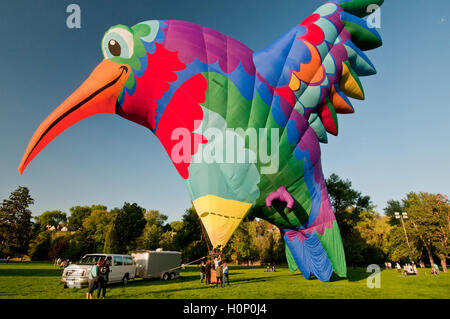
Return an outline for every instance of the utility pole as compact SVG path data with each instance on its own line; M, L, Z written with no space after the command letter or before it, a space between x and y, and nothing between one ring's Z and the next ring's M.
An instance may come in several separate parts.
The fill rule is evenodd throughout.
M400 219L403 227L407 244L408 248L409 258L411 263L413 263L412 257L411 254L411 249L404 222L404 219L408 219L408 216L406 212L401 212L403 213L397 212L395 212L395 217L396 219Z

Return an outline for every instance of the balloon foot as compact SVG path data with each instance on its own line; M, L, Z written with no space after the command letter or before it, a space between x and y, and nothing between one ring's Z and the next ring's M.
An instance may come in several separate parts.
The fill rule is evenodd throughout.
M286 213L290 213L293 208L295 204L295 202L291 194L287 191L286 186L283 185L278 188L277 191L270 193L266 198L266 205L269 211L271 211L272 205L273 207L272 203L274 200L278 200L286 203Z

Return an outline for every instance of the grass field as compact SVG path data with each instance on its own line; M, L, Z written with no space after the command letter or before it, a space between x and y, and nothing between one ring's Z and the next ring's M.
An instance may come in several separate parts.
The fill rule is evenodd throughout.
M199 283L198 267L190 266L181 272L181 278L171 281L152 280L144 281L139 279L130 282L125 287L119 284L108 286L106 298L148 299L158 298L163 299L173 298L182 299L267 299L348 298L361 298L365 299L374 298L450 298L450 273L442 273L437 276L431 275L430 269L419 269L419 276L411 276L405 277L393 270L382 270L381 275L381 288L368 288L366 282L369 275L364 268L348 268L348 278L327 283L316 280L306 280L298 271L292 275L287 268L280 268L275 272L266 272L260 267L244 267L230 266L230 285L223 288L217 288ZM76 289L64 289L60 281L62 270L49 263L26 262L18 263L0 263L0 299L81 299L85 297L86 288Z

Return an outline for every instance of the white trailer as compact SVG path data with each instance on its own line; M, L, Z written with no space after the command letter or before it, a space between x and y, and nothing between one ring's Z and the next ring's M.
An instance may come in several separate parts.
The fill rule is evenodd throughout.
M157 278L164 279L162 280L174 279L179 276L179 272L181 267L181 252L173 251L166 251L158 250L154 251L146 250L140 250L131 254L131 255L135 262L136 266L136 276L144 279Z

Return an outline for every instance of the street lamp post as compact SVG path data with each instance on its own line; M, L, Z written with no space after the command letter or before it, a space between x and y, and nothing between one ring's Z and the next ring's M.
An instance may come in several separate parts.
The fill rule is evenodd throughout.
M410 246L409 241L404 223L404 219L408 219L408 216L406 212L401 212L403 213L397 212L395 212L395 217L396 219L400 219L403 227L407 244L408 248L409 258L412 265L413 262L411 254L411 250Z

